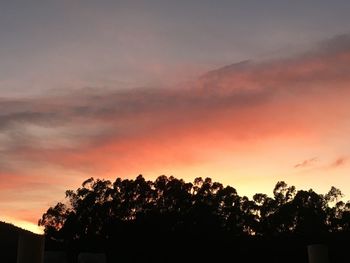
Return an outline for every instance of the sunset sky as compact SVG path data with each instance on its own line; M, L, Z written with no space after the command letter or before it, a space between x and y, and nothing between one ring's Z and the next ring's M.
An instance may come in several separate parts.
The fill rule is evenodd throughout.
M117 177L130 178L142 174L149 180L163 174L191 181L196 177L207 177L235 187L240 195L251 195L257 192L271 193L276 182L282 180L299 188L325 193L333 186L341 189L347 201L350 196L350 1L248 1L211 0L77 1L14 1L0 2L0 221L36 223L49 206L64 200L64 190L78 188L83 181L91 176L113 180Z

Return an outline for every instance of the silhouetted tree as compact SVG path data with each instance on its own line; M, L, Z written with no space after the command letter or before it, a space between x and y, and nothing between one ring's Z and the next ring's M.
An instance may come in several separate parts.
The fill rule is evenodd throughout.
M225 186L208 178L197 178L191 183L172 177L160 176L154 181L147 181L140 175L134 180L117 178L114 183L104 180L90 178L82 183L80 189L66 191L66 203L61 203L49 208L39 221L39 225L44 226L46 234L49 239L60 240L69 245L79 242L86 244L102 244L109 241L116 241L138 236L141 241L143 237L180 235L195 238L208 238L218 235L237 237L249 236L274 237L283 235L318 236L328 233L350 231L350 203L341 201L342 193L337 189L333 187L324 195L318 194L312 190L296 190L294 186L289 186L283 181L277 183L273 191L273 198L261 193L254 195L252 200L245 196L241 197L233 187Z

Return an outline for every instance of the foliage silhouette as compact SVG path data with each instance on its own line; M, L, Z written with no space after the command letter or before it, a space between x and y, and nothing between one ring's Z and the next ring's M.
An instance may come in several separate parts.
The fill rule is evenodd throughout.
M332 234L348 233L350 225L350 203L341 201L342 192L333 187L324 195L318 194L311 189L297 191L294 186L289 186L284 182L277 182L273 192L273 198L259 192L250 199L245 196L240 196L232 186L225 186L208 178L196 178L192 184L173 177L160 176L154 181L147 181L140 175L134 180L117 178L115 182L91 178L83 182L82 186L75 191L71 190L66 191L66 203L61 203L49 208L39 221L39 225L44 226L48 244L59 243L66 248L91 251L95 250L112 251L117 244L121 250L134 247L140 254L149 252L141 250L148 243L157 244L163 256L167 256L165 242L179 248L179 243L175 246L174 240L182 240L182 250L195 245L202 250L208 245L212 251L215 246L220 252L226 245L232 249L233 244L242 256L245 252L245 245L255 247L256 252L262 250L259 259L273 246L278 247L278 240L283 239L293 243L293 247L305 256L300 248L310 242L318 242L326 239ZM216 261L222 253L216 253L212 260ZM290 257L290 260L302 262L301 258ZM200 255L209 262L210 255ZM163 258L162 262L173 262ZM130 256L135 256L129 254L127 259L131 262ZM149 259L149 263L156 260ZM254 261L254 255L250 255Z

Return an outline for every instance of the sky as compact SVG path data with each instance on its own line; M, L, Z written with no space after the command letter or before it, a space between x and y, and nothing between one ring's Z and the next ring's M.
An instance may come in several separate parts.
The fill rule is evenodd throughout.
M168 1L164 0L126 1L0 1L0 219L28 227L34 224L49 207L64 199L65 190L78 188L83 181L91 176L113 180L117 177L135 178L139 173L152 180L163 173L190 181L197 177L209 177L236 188L239 194L249 196L258 192L270 194L276 182L282 180L301 189L312 189L324 194L333 186L342 189L346 200L350 199L350 149L350 60L349 1L248 1L204 0Z

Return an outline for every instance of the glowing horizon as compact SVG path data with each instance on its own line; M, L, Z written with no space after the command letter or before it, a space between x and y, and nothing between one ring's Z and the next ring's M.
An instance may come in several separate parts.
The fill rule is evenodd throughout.
M8 223L20 228L31 232L35 234L42 235L44 234L44 228L33 223L33 222L21 220L15 218L7 217L1 217L0 220L2 222Z

